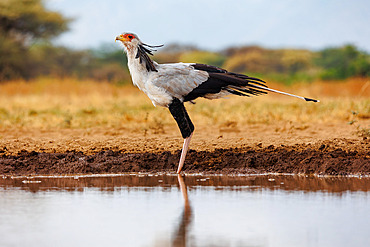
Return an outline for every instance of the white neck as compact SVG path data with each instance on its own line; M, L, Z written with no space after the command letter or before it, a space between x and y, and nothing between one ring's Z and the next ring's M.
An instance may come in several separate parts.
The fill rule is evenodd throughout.
M139 58L136 58L137 51L137 47L132 46L126 47L128 46L125 46L125 50L127 55L128 62L128 66L132 79L133 84L139 88L140 90L145 91L145 83L147 79L148 72L145 67L145 64L140 62Z

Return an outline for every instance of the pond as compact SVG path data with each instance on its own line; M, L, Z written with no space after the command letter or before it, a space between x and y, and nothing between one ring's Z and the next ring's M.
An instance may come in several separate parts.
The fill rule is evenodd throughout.
M188 246L358 246L370 246L370 177L325 177L281 175L218 176L158 174L122 174L118 175L56 177L0 177L0 246Z

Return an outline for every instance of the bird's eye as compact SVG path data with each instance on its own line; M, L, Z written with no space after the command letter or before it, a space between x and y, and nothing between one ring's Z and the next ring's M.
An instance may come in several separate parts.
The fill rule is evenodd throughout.
M133 39L134 37L131 35L128 36L129 39Z

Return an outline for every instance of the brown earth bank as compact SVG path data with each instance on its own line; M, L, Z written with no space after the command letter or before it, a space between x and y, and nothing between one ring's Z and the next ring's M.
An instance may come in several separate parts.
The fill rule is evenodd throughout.
M353 126L341 123L299 125L290 123L281 125L251 125L244 128L221 128L216 131L210 128L198 128L195 135L183 169L184 173L231 174L291 173L298 174L339 175L370 175L370 145L369 138L356 132ZM181 150L182 140L175 125L159 133L155 132L135 133L131 131L112 129L100 129L78 130L71 129L53 130L0 130L0 174L7 175L50 175L73 174L95 174L141 172L168 172L175 173Z
M331 146L323 144L318 148L307 145L297 145L289 147L276 147L272 145L265 148L257 148L249 147L243 148L217 149L213 152L207 151L198 151L190 150L184 169L184 173L220 173L224 174L247 173L253 174L264 173L296 173L330 175L348 175L352 174L363 175L370 175L370 158L367 154L355 151L348 151L338 148L331 150L324 150ZM157 153L127 153L109 150L90 155L79 152L55 153L22 152L14 156L4 156L0 158L0 173L16 175L45 174L73 174L147 172L175 172L180 151L173 153L168 151Z

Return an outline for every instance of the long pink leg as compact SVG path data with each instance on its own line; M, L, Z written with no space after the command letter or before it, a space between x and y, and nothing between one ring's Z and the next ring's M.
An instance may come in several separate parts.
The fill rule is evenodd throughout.
M190 133L192 134L188 137L184 139L183 147L182 150L180 159L177 172L179 174L181 171L184 164L186 155L188 150L193 133Z

